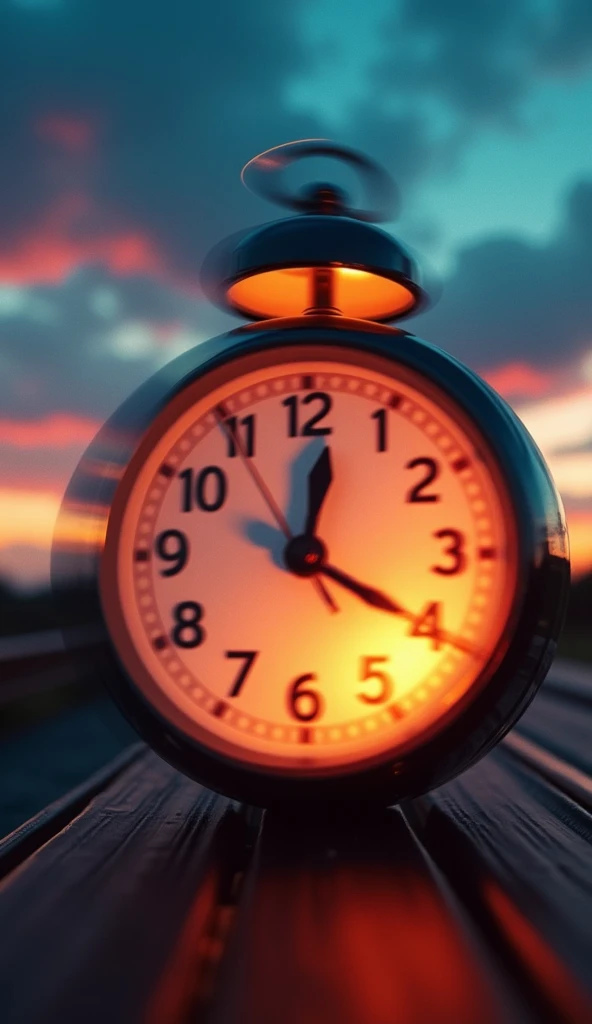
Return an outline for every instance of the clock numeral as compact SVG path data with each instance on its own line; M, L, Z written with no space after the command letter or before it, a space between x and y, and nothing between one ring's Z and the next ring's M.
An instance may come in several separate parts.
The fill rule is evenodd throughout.
M332 427L326 426L318 426L319 422L327 416L332 407L332 399L329 394L322 392L311 392L302 397L296 395L290 396L281 402L288 410L288 437L306 436L306 437L327 435L332 433ZM298 410L299 402L303 405L308 405L313 402L320 403L320 408L315 412L299 428L299 419Z
M226 651L225 656L230 659L243 659L245 663L241 666L228 696L233 697L238 696L249 672L253 664L259 653L258 651Z
M372 681L378 682L379 688L377 692L367 693L363 692L357 693L358 699L368 704L376 704L388 701L392 695L394 683L392 678L384 669L374 667L383 664L389 661L388 656L363 656L360 660L359 678L361 682Z
M377 435L376 448L377 452L385 452L387 449L387 410L384 408L380 408L371 414L371 418L377 421Z
M436 460L429 457L420 457L410 460L405 467L407 469L413 469L420 466L424 466L426 470L424 477L407 493L406 502L416 503L419 502L429 502L431 503L440 501L440 495L436 493L425 493L425 489L436 480L440 472L440 467Z
M466 569L467 559L464 549L465 538L463 533L455 529L449 528L445 528L437 531L432 535L439 540L450 539L450 544L444 550L443 554L450 557L452 561L451 564L443 566L439 565L432 565L431 571L440 575L451 576L462 572Z
M187 563L189 555L189 545L187 537L182 531L175 529L169 529L158 534L155 540L155 551L158 557L166 562L174 563L168 568L160 570L160 575L164 577L171 577L181 572Z
M182 482L181 501L181 512L191 512L194 506L204 511L211 512L219 510L224 504L227 494L227 480L223 471L218 466L207 466L195 476L194 470L189 468L179 473L179 478Z
M290 686L287 697L288 710L296 719L302 722L309 722L319 717L323 713L324 703L320 694L306 685L306 684L317 679L316 674L308 673L297 678Z
M184 601L175 605L173 609L173 617L175 625L171 632L171 638L177 646L187 649L199 646L205 639L205 631L200 624L204 613L202 605L194 601Z
M439 650L442 644L441 633L441 602L432 602L427 604L417 618L409 634L411 636L431 638L432 643L433 650Z
M242 444L242 450L247 457L253 457L255 453L255 417L252 413L239 420L235 415L230 417L224 422L227 426L228 456L232 458L237 455L237 451L240 441L237 442L237 433L239 426L245 428L244 437L246 438Z

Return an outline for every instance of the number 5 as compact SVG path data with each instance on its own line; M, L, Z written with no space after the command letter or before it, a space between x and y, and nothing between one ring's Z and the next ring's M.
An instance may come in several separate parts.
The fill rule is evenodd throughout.
M393 679L384 671L373 666L387 662L389 657L383 656L365 656L361 658L360 667L360 681L377 680L380 684L380 689L378 693L374 695L369 695L365 693L358 693L358 699L369 704L375 704L384 702L389 700L393 691Z

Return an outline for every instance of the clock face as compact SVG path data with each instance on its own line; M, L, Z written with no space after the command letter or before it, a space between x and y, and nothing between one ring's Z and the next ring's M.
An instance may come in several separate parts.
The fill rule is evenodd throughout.
M416 749L458 713L486 683L507 647L516 590L516 538L511 504L501 473L483 437L465 414L427 379L395 362L352 349L305 344L239 356L191 383L170 402L148 431L120 482L110 515L100 577L102 606L112 640L130 679L162 717L211 752L264 769L295 774L337 773Z

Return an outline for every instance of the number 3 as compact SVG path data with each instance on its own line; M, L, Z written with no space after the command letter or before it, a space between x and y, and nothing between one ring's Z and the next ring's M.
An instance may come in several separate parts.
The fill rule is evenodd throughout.
M442 575L454 575L462 572L466 567L466 556L464 550L464 545L465 537L461 532L450 528L445 528L434 533L433 536L438 539L450 539L451 543L444 549L444 554L451 557L453 561L451 565L445 566L436 565L431 567L432 572Z

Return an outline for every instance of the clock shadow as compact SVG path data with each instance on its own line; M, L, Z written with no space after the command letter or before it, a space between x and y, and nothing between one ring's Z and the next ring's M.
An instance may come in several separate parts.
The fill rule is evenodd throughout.
M306 519L308 491L307 484L308 475L326 444L324 437L312 438L291 463L289 471L289 495L287 507L284 512L289 527L294 537L303 532ZM281 569L286 570L283 554L286 544L286 539L281 529L265 519L242 518L240 522L239 528L248 541L253 545L267 550L273 563ZM269 512L269 520L273 517Z

